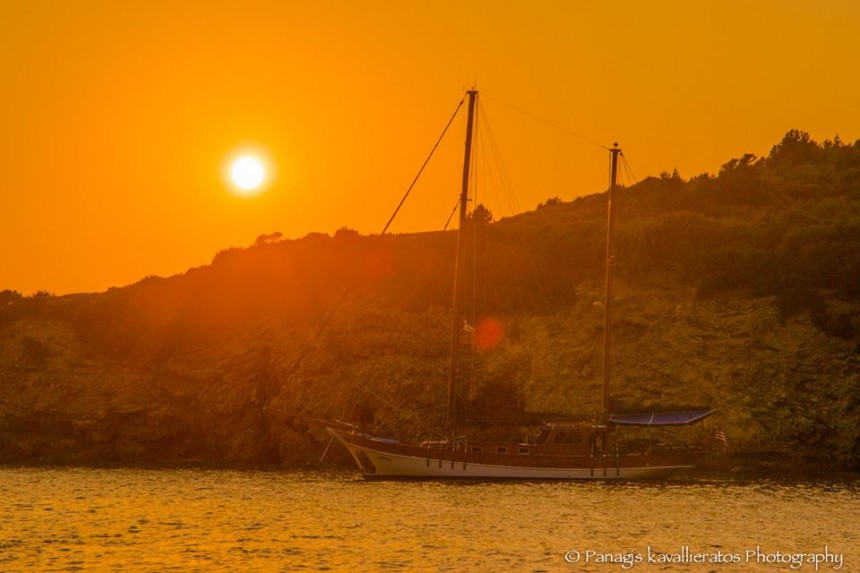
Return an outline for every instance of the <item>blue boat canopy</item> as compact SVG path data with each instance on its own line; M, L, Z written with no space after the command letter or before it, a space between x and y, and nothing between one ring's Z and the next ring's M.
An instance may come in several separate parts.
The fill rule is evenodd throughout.
M629 413L619 413L611 414L608 421L613 424L633 426L667 426L690 425L700 422L717 411L714 409L707 410L693 410L661 412Z

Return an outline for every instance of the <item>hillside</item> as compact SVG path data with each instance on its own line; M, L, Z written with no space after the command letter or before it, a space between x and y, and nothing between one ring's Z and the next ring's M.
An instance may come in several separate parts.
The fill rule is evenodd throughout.
M298 466L316 463L325 445L291 427L289 413L354 420L388 435L424 438L443 416L453 233L365 237L346 229L287 241L278 234L263 236L252 246L221 251L209 265L169 278L154 277L103 293L62 296L0 292L0 463L147 464L284 464ZM727 162L718 174L683 180L676 173L650 178L619 192L617 290L614 335L613 400L625 405L708 404L721 410L715 423L727 431L733 452L776 451L793 463L858 468L860 456L860 143L814 142L804 132L792 131L763 159L749 155ZM476 375L465 399L474 415L526 410L594 414L599 410L602 350L602 289L606 195L599 194L564 203L554 200L527 214L473 227L486 253L478 260L476 291L482 295L473 320L479 331L473 362Z

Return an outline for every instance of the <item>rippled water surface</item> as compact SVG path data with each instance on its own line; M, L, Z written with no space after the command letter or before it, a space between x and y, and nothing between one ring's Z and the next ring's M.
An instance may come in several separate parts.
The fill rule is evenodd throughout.
M24 469L0 468L0 571L477 571L570 572L663 571L809 571L820 570L860 571L860 488L856 483L688 482L629 483L488 483L364 482L349 474L167 470Z

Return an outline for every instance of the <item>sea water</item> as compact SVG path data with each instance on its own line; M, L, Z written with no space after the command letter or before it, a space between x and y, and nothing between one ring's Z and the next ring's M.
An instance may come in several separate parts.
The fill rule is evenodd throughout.
M524 483L365 482L354 474L254 471L29 468L0 468L0 572L60 571L325 571L576 572L687 571L700 572L860 571L860 487L856 482L676 481L614 483L568 482Z

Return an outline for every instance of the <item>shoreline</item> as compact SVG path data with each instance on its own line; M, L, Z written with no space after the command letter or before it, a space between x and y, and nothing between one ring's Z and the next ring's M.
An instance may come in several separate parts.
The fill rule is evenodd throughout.
M777 464L753 460L749 454L732 455L717 463L708 463L663 479L637 480L475 480L486 482L526 482L543 483L547 482L582 483L655 483L693 484L711 481L729 483L762 482L860 482L860 470L836 467L823 469L805 465L800 466L787 461ZM30 460L32 461L0 461L0 469L52 469L174 471L188 470L278 473L300 473L335 474L354 473L357 479L361 477L359 472L350 465L334 464L295 465L256 463L222 463L191 460L164 462L132 463L128 462L67 463ZM447 480L436 480L442 483L454 483ZM744 464L722 463L744 461Z

